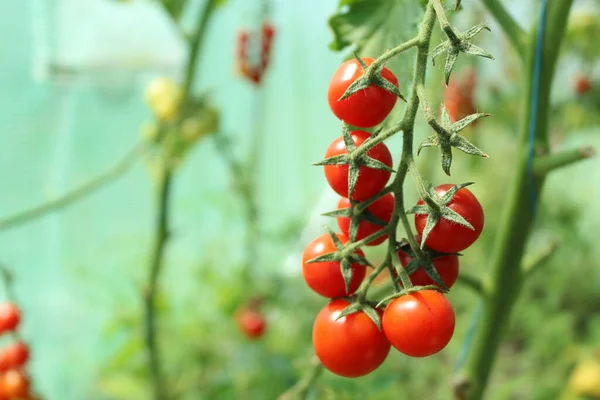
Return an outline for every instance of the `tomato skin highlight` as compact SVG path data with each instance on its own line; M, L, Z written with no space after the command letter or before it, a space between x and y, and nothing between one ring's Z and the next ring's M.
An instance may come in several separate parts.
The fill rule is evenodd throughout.
M241 331L244 335L250 339L257 339L263 336L267 326L265 318L261 312L257 310L248 308L242 308L237 312L236 317L236 321Z
M16 305L12 303L5 302L0 304L0 334L8 332L13 331L17 328L20 322L21 318L21 314L19 309Z
M11 369L0 375L0 398L13 399L22 398L26 398L29 396L30 388L30 381L26 374L22 370L16 369Z
M330 371L338 375L346 377L357 377L366 375L380 366L386 358L390 349L390 344L383 333L379 331L376 325L371 321L367 315L360 311L336 320L339 315L350 303L342 299L336 299L327 304L318 314L314 323L312 336L315 353L323 365Z
M318 237L305 248L302 257L302 269L304 278L308 286L319 295L330 298L345 296L350 295L356 291L365 277L366 271L366 267L356 263L352 263L353 272L348 292L346 292L344 280L341 272L340 261L308 263L308 261L322 255L330 253L336 252L337 250L333 241L328 233ZM343 244L348 243L349 238L342 234L337 234L337 236ZM359 249L354 252L364 257L364 253Z
M363 201L372 197L383 189L391 176L391 172L383 170L379 170L363 166L360 166L358 179L351 197L355 201ZM347 163L342 165L324 165L324 172L327 180L331 188L342 197L349 198L348 193L348 179L349 167ZM391 153L385 144L379 143L366 153L369 157L379 161L391 168L393 164ZM325 157L326 158L348 153L342 136L331 143L326 152ZM356 145L358 147L371 136L368 132L356 130L351 132L352 139Z
M379 219L388 223L392 217L395 205L395 200L393 194L387 194L367 207L367 211ZM380 226L364 220L360 221L356 237L356 241L359 241L372 234L386 227ZM346 236L350 237L350 232L351 218L345 217L337 217L337 222L340 229ZM338 210L352 207L350 200L348 198L342 197L339 201L337 207ZM375 246L381 244L387 239L388 235L386 234L366 244L368 246Z
M473 226L474 231L465 226L441 218L432 230L426 240L425 245L430 249L445 253L457 253L471 246L479 238L484 226L484 213L481 205L475 196L466 188L461 188L455 195L453 199L449 202L447 206L459 214ZM415 214L414 220L416 229L418 234L422 235L428 216L423 214ZM439 196L442 196L455 185L449 184L444 184L436 187L435 190ZM426 204L421 198L416 204L420 205Z
M455 326L455 315L450 303L443 294L434 290L423 290L418 292L398 297L387 306L384 312L382 322L383 330L390 343L399 351L409 356L416 357L424 357L432 355L442 350L451 340Z
M459 270L459 263L458 256L451 255L435 258L432 260L434 267L449 290L454 284L458 278ZM432 277L429 277L423 268L419 268L409 276L412 283L416 286L439 285L433 281ZM412 259L409 255L401 250L399 250L398 255L401 265L406 268Z
M336 117L350 125L363 128L372 127L381 123L386 118L393 108L397 99L396 95L382 88L372 84L368 87L353 94L344 100L338 101L353 82L364 75L364 70L356 59L352 59L341 64L332 77L328 89L328 104ZM384 67L381 73L382 77L398 88L398 81L395 75L388 69ZM368 65L373 63L374 59L370 57L363 57L362 60Z

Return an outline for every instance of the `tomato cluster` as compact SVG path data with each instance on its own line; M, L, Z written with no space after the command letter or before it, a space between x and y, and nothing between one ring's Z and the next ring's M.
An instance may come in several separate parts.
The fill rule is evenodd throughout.
M0 349L0 400L30 400L37 399L30 390L30 380L27 374L24 370L29 359L30 352L27 344L20 340L16 340ZM0 303L0 335L16 331L21 319L21 313L17 306L12 303Z
M272 45L275 33L275 29L271 23L265 21L262 25L258 34L249 31L245 29L239 31L237 35L236 62L237 71L242 76L257 85L261 83L264 74L270 62Z
M341 196L335 211L329 214L336 217L341 233L331 231L316 238L305 249L302 256L302 273L307 284L316 294L332 299L318 314L314 322L312 339L315 352L322 364L333 373L346 377L358 377L372 372L384 362L392 346L408 356L423 357L432 355L442 350L451 340L455 325L455 316L452 306L444 294L437 290L422 288L399 293L383 310L365 300L362 285L369 263L359 245L376 246L388 240L396 203L394 195L385 189L391 175L392 155L384 142L377 143L364 152L369 160L361 164L360 153L349 156L350 152L374 138L368 131L348 129L328 147L323 164L326 179L331 189ZM459 215L471 225L472 229L443 218L439 219L428 235L423 249L432 260L432 264L447 288L451 287L457 279L459 268L457 252L465 249L475 241L483 229L483 210L474 195L462 186L444 206ZM397 96L382 87L371 84L345 97L347 88L364 76L363 64L357 60L350 60L341 65L330 82L328 93L329 104L334 114L348 125L364 128L372 127L383 122L394 106ZM410 270L409 278L414 286L427 286L437 284L422 267L414 268L414 255L410 248L400 243L390 243L390 251L397 251L401 265ZM415 226L419 242L427 221L427 215L415 214ZM392 72L384 67L379 74L398 88L398 81ZM436 196L442 198L454 185L441 185L435 188ZM364 65L371 65L374 59L363 58ZM390 277L398 281L398 275ZM418 205L425 204L420 199Z

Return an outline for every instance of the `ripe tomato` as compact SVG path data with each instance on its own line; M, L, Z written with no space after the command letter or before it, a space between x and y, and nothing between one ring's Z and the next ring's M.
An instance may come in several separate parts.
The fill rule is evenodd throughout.
M379 219L387 223L391 220L395 204L394 196L391 194L387 194L367 207L367 211ZM384 228L384 226L377 225L361 219L356 237L356 242ZM350 230L351 218L347 217L337 217L337 222L340 229L345 236L350 236ZM347 198L341 197L338 203L337 210L346 209L352 207L350 200ZM367 246L374 246L380 244L386 240L388 236L387 234L367 243Z
M14 331L17 327L19 323L21 318L20 311L16 305L12 303L5 302L0 304L0 334L11 331Z
M439 274L442 280L448 288L451 288L457 279L459 271L459 263L458 256L451 255L437 258L432 260L434 267ZM421 267L410 275L410 279L413 284L417 286L437 285L429 275ZM409 264L412 259L409 255L401 250L399 250L398 253L401 265L405 267Z
M264 334L266 327L266 319L260 311L254 309L248 308L241 308L236 314L236 321L240 329L244 335L251 339L255 339L260 337Z
M592 89L592 83L588 76L583 75L581 75L577 77L575 84L575 89L578 94L584 94L588 92Z
M482 208L476 197L466 188L462 188L456 192L452 200L448 203L448 207L459 214L473 226L474 230L469 229L468 227L441 218L431 231L425 243L430 249L445 253L457 253L467 248L475 242L482 232L484 225L484 213ZM415 214L415 226L418 234L422 235L428 216L424 214ZM435 191L439 196L443 196L454 185L448 184L436 186ZM422 205L424 202L421 198L417 204Z
M375 169L363 166L360 166L358 179L352 194L352 200L362 201L368 199L376 194L384 188L390 177L391 173L388 171ZM326 178L331 188L337 193L343 197L349 198L348 193L348 178L349 166L345 164L343 165L325 165L324 170ZM392 168L392 157L390 151L384 143L379 143L366 153L369 157L379 161ZM325 157L326 158L348 153L342 136L331 143L326 152ZM351 138L358 147L371 136L368 132L362 131L351 131Z
M21 398L25 398L29 395L30 381L24 372L18 369L12 369L3 373L0 377L0 397L3 396L9 399Z
M469 115L477 112L474 100L474 91L476 86L477 78L475 70L470 68L462 74L460 78L451 80L445 89L444 94L444 104L448 112L451 122L455 122ZM474 121L471 126L475 127L478 121Z
M312 336L315 353L324 366L333 373L346 377L357 377L365 375L371 372L381 365L389 353L390 345L384 334L380 331L367 315L360 311L356 313L337 319L340 314L350 303L342 299L337 299L332 301L319 312L314 323Z
M3 348L0 352L0 371L4 371L8 369L20 367L24 365L28 361L30 353L29 348L26 344L21 341L16 341Z
M381 123L387 116L393 108L397 99L396 95L382 88L372 84L368 87L353 94L343 100L339 101L340 97L344 94L349 86L364 74L364 70L356 59L352 59L345 62L336 70L329 84L328 91L328 100L330 108L336 117L350 125L363 128L372 127ZM384 67L380 75L398 88L398 81L395 75L388 69ZM369 57L365 57L361 59L368 65L372 64L374 59Z
M442 350L449 342L453 334L455 325L455 315L450 303L443 294L434 290L425 290L396 298L387 306L384 312L382 322L383 330L388 340L398 351L413 357L423 357L432 355Z
M351 265L353 272L348 292L346 292L344 280L341 272L340 261L308 263L308 261L322 255L338 251L329 234L323 234L317 238L306 247L302 256L302 266L304 278L311 289L322 296L331 298L345 296L352 294L357 290L365 276L366 270L365 266L355 263ZM348 242L349 238L342 234L337 234L337 236L343 244ZM354 252L364 257L364 253L359 249Z

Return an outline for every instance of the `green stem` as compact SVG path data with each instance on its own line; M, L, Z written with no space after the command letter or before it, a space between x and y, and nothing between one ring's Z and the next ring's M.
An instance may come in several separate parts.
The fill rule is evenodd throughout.
M482 0L482 1L501 27L521 59L524 60L526 55L526 34L504 7L499 0Z
M138 158L146 148L142 144L137 144L134 148L129 151L124 157L113 166L106 171L71 191L53 200L48 201L42 204L7 217L0 220L0 231L13 228L41 217L45 215L63 208L94 193L109 183L115 180L124 174Z
M153 399L158 400L164 400L168 398L168 391L162 371L156 320L156 298L159 287L159 282L163 267L164 250L168 237L169 202L173 176L166 160L161 167L161 172L157 180L157 213L152 251L150 261L150 268L147 292L145 294L145 337L149 360L153 389ZM201 13L197 28L190 41L189 54L185 72L185 79L183 89L183 107L190 101L198 63L198 58L205 33L210 17L215 8L216 0L208 0Z
M585 146L563 151L556 153L538 157L534 161L533 169L534 173L537 177L542 177L552 171L592 157L596 154L595 149L589 146Z
M323 366L315 355L310 368L307 372L305 376L300 380L292 387L278 397L278 400L302 400L306 399L309 391L313 386L324 370Z
M529 103L525 103L526 116L519 140L521 149L517 162L517 170L509 191L509 196L502 211L503 218L496 236L496 240L491 260L491 275L487 289L487 295L483 304L483 311L467 362L456 385L458 396L472 400L478 400L482 398L503 336L505 332L511 311L519 294L523 281L523 274L520 266L525 246L532 227L534 216L531 207L524 206L523 199L530 195L528 163L528 126L531 118L537 118L536 149L546 153L548 149L547 127L551 85L559 50L572 0L556 0L549 3L544 41L539 97L538 115L530 115ZM528 99L532 96L535 44L535 33L531 38L527 71ZM544 179L540 178L535 183L535 192L540 193Z
M172 178L171 172L163 169L161 176L159 176L157 184L157 208L158 208L154 233L154 241L153 248L150 260L150 270L148 287L145 298L146 304L145 303L146 316L145 320L146 326L146 344L148 348L150 368L153 386L153 398L156 400L163 400L167 398L167 393L161 369L160 354L157 341L156 317L155 313L157 292L160 273L162 269L165 245L168 237L169 201Z

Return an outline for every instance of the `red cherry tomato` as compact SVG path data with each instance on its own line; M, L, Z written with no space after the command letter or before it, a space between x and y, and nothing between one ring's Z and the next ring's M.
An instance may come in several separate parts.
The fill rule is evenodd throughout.
M30 353L29 348L26 344L21 341L16 341L3 348L0 352L0 371L4 371L8 369L22 367L28 361Z
M395 204L394 196L391 194L387 194L367 207L367 211L379 219L387 223L391 220ZM361 219L356 237L356 241L359 241L372 234L384 228L384 226L377 225ZM345 236L350 236L350 230L351 218L345 217L337 217L337 222L340 229ZM337 210L346 209L352 207L350 200L347 198L341 197L338 203ZM379 245L387 239L388 235L386 234L368 243L367 246L372 246Z
M353 200L361 201L366 200L372 197L384 188L390 177L391 173L387 171L361 166L359 169L359 176L352 195ZM325 165L324 170L326 178L331 188L337 193L343 197L348 198L348 177L349 167L347 163L343 165ZM367 152L367 156L383 163L391 168L392 166L392 157L390 151L384 143L379 143ZM333 141L328 148L325 155L326 158L348 153L342 136ZM351 131L351 138L358 147L371 136L368 132L362 131Z
M370 319L367 315L360 311L356 313L337 319L340 314L350 303L342 299L337 299L332 301L321 310L317 316L313 326L313 347L318 358L327 369L338 375L346 377L357 377L365 375L373 371L383 363L389 353L390 345L385 336Z
M380 87L372 85L351 95L347 98L340 101L340 97L344 94L349 86L364 74L364 70L356 59L352 59L345 62L336 70L329 84L328 93L328 99L329 105L333 113L341 120L350 125L363 128L372 127L381 123L388 115L393 108L397 99L396 95ZM388 69L384 67L380 75L398 88L398 81L395 75ZM372 64L374 59L369 57L365 57L361 59L368 65Z
M308 263L308 261L322 255L338 251L337 250L334 243L329 234L323 234L317 238L306 247L302 256L302 263L303 275L309 287L314 291L322 296L331 298L345 296L352 294L357 290L365 276L366 270L365 266L355 263L351 265L353 272L348 292L346 292L344 280L341 272L340 261ZM347 243L350 239L346 236L338 233L337 236L343 244ZM364 257L364 253L359 249L354 252Z
M577 77L575 84L575 89L578 94L584 94L592 90L592 83L588 76L582 75L581 75Z
M383 330L388 340L398 351L413 357L423 357L432 355L442 350L449 342L453 335L455 324L455 315L451 305L444 295L434 290L424 290L415 293L402 296L395 299L385 308L382 321Z
M460 78L451 80L444 92L444 104L448 112L451 122L455 122L467 116L477 112L474 102L474 91L476 86L477 78L476 71L470 67ZM474 121L471 126L475 127L478 121Z
M450 255L436 258L432 260L434 267L439 274L442 280L448 288L451 288L457 279L459 271L459 263L458 256ZM437 285L429 275L425 271L423 268L419 268L409 276L413 285L418 286ZM409 264L412 259L408 254L400 250L399 249L398 254L402 266L405 267Z
M474 195L466 188L461 188L454 196L447 206L451 209L459 214L473 226L474 231L465 226L449 221L443 218L439 220L428 236L425 244L430 249L445 253L457 253L467 248L475 242L482 232L484 225L484 213L480 203ZM415 224L418 235L422 235L427 219L427 215L421 214L415 214ZM436 187L435 190L439 196L443 196L453 185L449 184L444 184ZM420 199L417 204L421 205L425 202Z
M16 305L12 303L5 303L0 303L0 334L11 331L15 330L19 324L21 318L20 311Z
M244 335L251 339L255 339L259 338L264 334L266 327L266 319L260 311L254 309L248 308L243 308L238 311L236 316L236 320L238 325L240 329Z
M16 369L11 369L0 375L0 397L3 396L9 399L25 398L29 396L30 384L29 378L27 376L22 370Z

